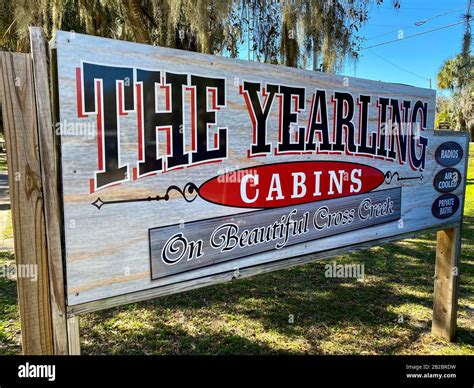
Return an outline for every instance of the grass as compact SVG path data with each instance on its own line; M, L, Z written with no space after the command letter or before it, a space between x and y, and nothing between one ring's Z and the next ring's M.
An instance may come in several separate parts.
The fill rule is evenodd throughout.
M17 297L16 284L13 280L0 275L0 355L13 355L21 352L19 314L17 302ZM0 273L3 274L3 268L14 263L14 256L8 252L0 251Z
M6 154L0 154L0 171L7 171L7 163Z
M450 343L430 334L431 323L434 264L436 239L433 233L381 247L377 247L337 258L337 263L360 263L365 265L365 280L361 282L354 279L329 279L324 276L324 265L336 259L321 261L290 269L149 301L81 316L81 344L83 354L474 354L474 145L471 144L462 253L457 337L455 343ZM0 279L0 352L11 354L19 352L19 328L14 282ZM13 259L5 255L0 257L0 262Z
M3 239L8 239L13 238L13 227L11 210L7 210L6 222L6 226L5 226L3 231L0 235L0 241Z

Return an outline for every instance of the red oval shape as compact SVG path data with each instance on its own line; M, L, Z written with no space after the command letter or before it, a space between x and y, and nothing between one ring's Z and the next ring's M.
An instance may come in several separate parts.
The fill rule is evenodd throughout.
M199 195L204 199L213 203L232 207L269 208L280 207L324 200L369 192L381 185L384 181L384 173L376 168L362 164L337 161L301 161L270 164L237 170L214 177L202 184L199 190Z

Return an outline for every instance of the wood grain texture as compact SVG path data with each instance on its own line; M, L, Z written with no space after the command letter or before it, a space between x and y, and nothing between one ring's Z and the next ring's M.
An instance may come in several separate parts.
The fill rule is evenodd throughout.
M59 179L57 164L56 140L52 118L49 78L49 66L46 40L42 29L37 27L30 27L30 36L31 52L33 67L38 125L39 148L41 165L42 185L46 227L49 279L54 345L55 354L67 354L67 342L66 311L61 234L61 224L60 199L58 183Z
M165 290L185 288L197 282L211 284L234 269L268 265L281 260L314 253L326 252L355 244L399 236L432 227L441 229L450 224L460 222L461 208L453 216L444 220L433 218L430 207L439 195L433 187L433 178L443 167L435 163L434 154L436 147L451 137L439 135L434 131L435 91L398 84L392 84L263 64L207 55L62 32L58 32L54 42L57 52L60 119L75 124L87 124L92 130L86 135L63 135L61 139L67 285L68 306L81 305L90 302L126 295L160 294L159 287ZM316 88L326 90L328 100L334 91L348 90L355 96L366 94L373 96L369 114L369 132L375 131L378 124L378 112L375 105L377 97L395 98L428 103L427 130L422 133L429 138L426 167L421 180L405 180L382 184L378 189L402 187L402 223L393 222L297 245L171 276L151 281L149 256L148 229L235 214L255 210L233 208L217 205L198 198L192 203L187 203L178 195L172 195L167 202L144 202L105 206L100 211L90 204L99 197L104 200L134 199L164 194L170 185L182 186L190 180L198 186L214 176L239 168L291 161L335 160L366 164L385 172L398 173L400 177L415 177L421 175L407 164L359 156L313 154L272 156L247 159L247 152L252 140L252 125L244 99L239 92L239 85L244 80L306 87L306 107L310 107L312 94ZM126 66L226 78L227 107L219 111L216 117L219 126L229 128L229 158L221 163L196 166L124 183L90 194L89 182L97 168L96 114L79 119L77 113L76 82L76 68L81 66L81 61L119 66ZM136 168L138 151L137 118L135 111L120 117L121 164ZM279 115L276 107L270 114L268 125L268 141L277 144ZM190 148L189 129L191 125L190 96L185 94L185 110L186 151ZM307 124L309 117L309 108L299 114L300 125ZM333 128L333 105L328 101L329 128ZM453 192L462 200L464 184ZM465 165L457 167L465 180ZM158 97L158 104L164 104L163 94ZM456 141L465 143L464 138L455 136ZM161 144L160 153L165 152L165 144ZM354 121L359 119L356 111Z
M16 265L37 269L37 281L26 277L19 277L17 282L21 324L23 353L27 355L40 354L53 354L54 350L53 342L49 286L48 262L44 207L41 178L41 166L39 157L35 98L31 57L27 54L9 53L0 53L1 65L0 88L2 92L2 110L7 146L10 193L14 234Z
M460 227L455 227L442 230L437 233L437 245L435 271L433 316L432 329L433 334L438 335L448 340L452 340L455 334L457 317L458 297L459 262L461 243Z
M67 318L67 327L68 335L67 339L68 343L68 351L69 355L81 355L80 342L80 321L79 316L72 315Z

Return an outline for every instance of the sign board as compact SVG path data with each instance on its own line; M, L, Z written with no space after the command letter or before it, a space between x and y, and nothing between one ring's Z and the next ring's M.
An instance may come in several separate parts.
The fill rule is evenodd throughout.
M211 284L218 274L231 273L253 267L276 269L291 258L388 239L416 231L460 223L464 197L467 137L434 132L435 92L431 90L346 77L68 33L58 31L54 43L57 67L62 188L64 214L66 281L69 307L141 292L166 289L173 293L208 278Z

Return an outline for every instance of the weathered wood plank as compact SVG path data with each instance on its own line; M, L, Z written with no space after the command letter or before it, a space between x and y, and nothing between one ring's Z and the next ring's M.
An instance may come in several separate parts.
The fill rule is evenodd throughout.
M67 282L67 299L70 306L121 295L159 288L230 271L235 267L245 268L315 252L323 252L356 243L422 230L428 227L444 228L446 224L460 221L460 209L447 219L435 218L431 211L433 203L440 195L433 186L433 178L444 168L435 161L436 148L448 139L447 135L440 136L434 131L435 91L398 84L392 84L236 60L226 58L62 32L56 35L60 114L60 122L71 126L71 131L62 134L61 140ZM194 221L234 215L255 210L250 208L233 208L212 203L199 198L189 204L173 191L168 201L131 202L104 206L100 211L90 204L97 200L130 200L164 195L171 185L182 187L190 181L198 187L216 175L242 168L289 161L347 161L373 166L385 174L390 173L403 179L383 183L377 190L400 187L402 191L401 219L349 233L343 233L300 244L219 263L206 262L206 266L154 280L150 276L150 250L148 230L173 225L183 225L184 230ZM144 69L210 77L225 78L227 106L216 112L217 126L228 128L228 158L217 164L197 164L140 179L132 177L132 169L137 167L139 137L137 108L117 114L120 125L120 166L129 166L127 181L94 192L94 174L100 170L98 146L102 147L97 122L102 116L93 110L93 91L89 83L89 108L87 114L82 107L84 63L130 68L139 69ZM264 157L247 158L249 147L253 140L252 123L240 87L244 81L260 82L264 86L268 84L281 84L305 88L305 108L298 113L298 123L305 127L309 121L312 96L315 90L325 90L330 128L334 128L334 106L330 100L335 92L343 90L357 98L361 95L371 96L368 118L368 133L377 134L380 117L376 102L380 97L407 101L413 107L417 101L427 104L426 126L421 133L429 139L424 171L414 170L408 161L401 163L397 160L383 160L372 155L327 154L314 152L290 155L269 154ZM185 151L192 154L192 127L191 90L183 90ZM269 113L267 141L274 146L278 143L279 113L277 101ZM166 133L157 130L159 156L166 155ZM156 103L162 109L165 105L165 88L158 88ZM359 121L360 110L355 108L353 120L356 126ZM460 164L457 168L464 180L466 168ZM462 190L459 186L452 194L462 199ZM455 141L461 143L464 139L456 137ZM213 127L209 137L216 133Z
M1 65L0 87L3 96L2 110L7 146L10 192L17 268L36 270L37 280L19 276L17 283L21 324L23 353L28 355L37 354L50 354L54 352L49 291L49 278L46 233L41 177L41 166L38 149L37 121L31 57L27 54L9 53L0 53Z
M457 315L458 297L459 262L461 242L461 231L460 227L455 227L442 230L437 233L437 244L435 274L434 289L433 322L432 320L432 333L440 336L448 340L452 340L455 336Z
M46 225L47 245L51 301L52 322L55 354L67 354L66 310L61 239L61 227L62 219L60 211L59 179L55 135L52 120L51 102L48 69L49 69L47 49L47 43L42 29L37 27L31 27L30 32L31 53L33 65L34 79L38 125L39 148L41 164L42 185Z
M73 315L67 318L67 327L68 335L67 339L68 343L68 351L69 355L80 355L81 350L80 349L80 321L79 316Z

